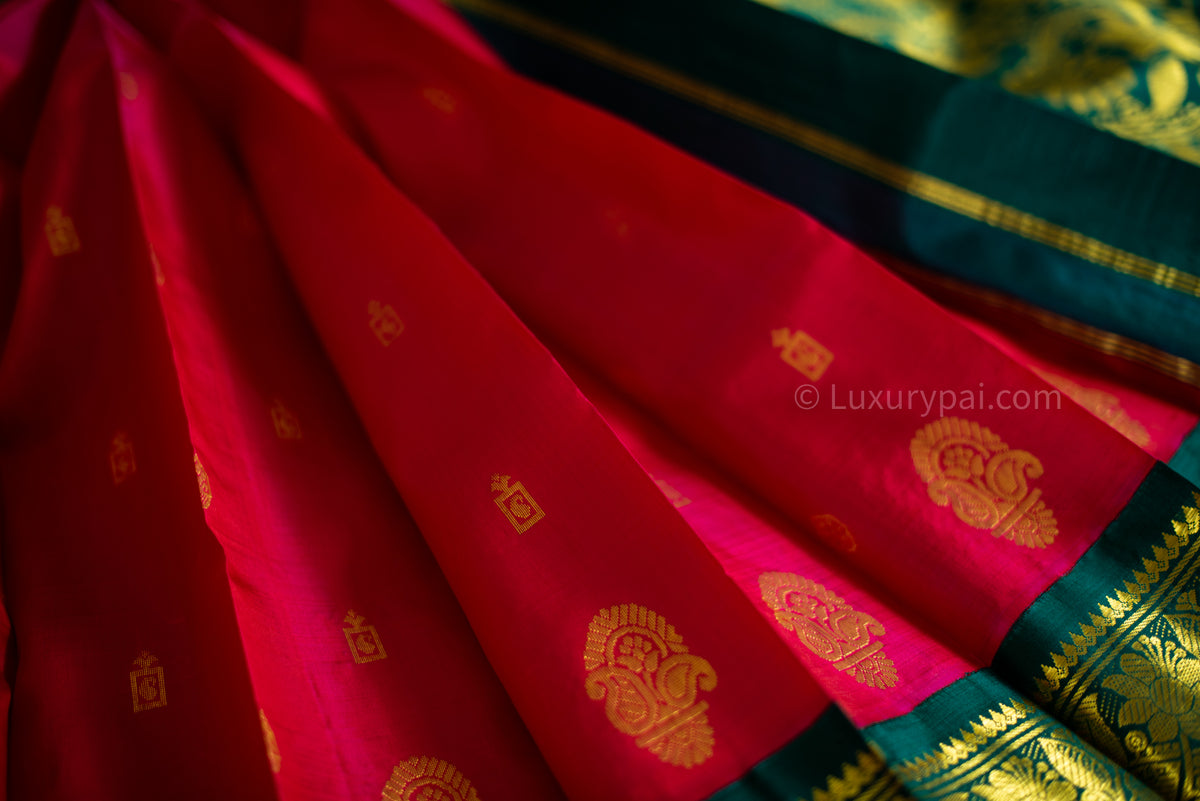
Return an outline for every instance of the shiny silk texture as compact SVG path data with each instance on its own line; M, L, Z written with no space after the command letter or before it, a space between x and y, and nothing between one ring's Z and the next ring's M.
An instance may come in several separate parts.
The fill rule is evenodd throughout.
M431 775L469 799L700 799L727 785L811 724L833 700L858 727L898 716L990 659L1017 617L1097 539L1155 460L1076 404L1045 412L980 409L956 413L1017 488L1054 515L1028 543L972 523L936 499L917 456L936 418L909 412L797 408L798 384L854 390L1047 390L1042 379L815 222L616 120L510 74L443 8L416 0L212 4L22 2L0 11L0 39L12 56L1 100L15 111L0 193L14 310L0 366L4 598L12 626L4 673L12 688L7 786L11 799L410 798ZM770 598L771 576L803 576L818 597L866 613L886 636L871 669L845 667L785 626ZM781 357L776 330L801 331L831 356L820 371Z

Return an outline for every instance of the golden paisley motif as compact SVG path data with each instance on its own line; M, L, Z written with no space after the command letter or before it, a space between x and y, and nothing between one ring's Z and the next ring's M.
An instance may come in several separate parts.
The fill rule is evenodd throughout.
M584 655L585 689L591 699L605 702L605 713L615 729L669 764L689 769L704 762L713 754L714 734L707 717L708 702L699 699L700 692L710 692L717 687L717 674L708 660L690 653L681 636L658 613L636 604L623 604L600 610L590 623Z

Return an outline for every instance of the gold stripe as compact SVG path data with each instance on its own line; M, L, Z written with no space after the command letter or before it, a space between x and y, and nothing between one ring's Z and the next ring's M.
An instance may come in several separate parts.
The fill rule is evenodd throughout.
M956 213L1113 270L1191 296L1200 297L1200 277L1123 250L943 180L888 161L824 131L606 43L495 0L449 0L454 5L556 45L595 62L774 135L913 196Z
M985 751L978 754L948 774L935 777L921 785L922 793L935 797L942 794L949 794L965 785L971 785L983 779L1003 761L1020 750L1032 740L1051 732L1054 727L1048 720L1031 721L1027 727L1022 727L1004 735Z
M1015 299L1002 293L977 287L949 277L934 274L919 268L889 260L887 267L925 292L928 285L934 285L947 292L972 298L991 307L1026 317L1045 328L1106 354L1116 356L1141 364L1169 377L1194 387L1200 388L1200 365L1114 333L1108 332L1053 313Z

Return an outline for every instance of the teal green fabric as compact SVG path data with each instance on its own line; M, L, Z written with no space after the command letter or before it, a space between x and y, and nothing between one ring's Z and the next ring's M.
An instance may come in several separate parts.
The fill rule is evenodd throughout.
M1020 690L1033 696L1038 694L1037 681L1043 678L1042 665L1051 663L1050 657L1071 634L1079 622L1098 610L1098 605L1131 580L1133 570L1143 570L1142 559L1155 557L1154 551L1163 547L1162 534L1174 532L1172 522L1184 508L1195 505L1194 486L1174 471L1160 464L1151 471L1120 514L1070 572L1041 595L1014 624L997 652L993 666Z
M1179 797L1173 776L1200 770L1190 753L1200 745L1200 708L1193 708L1200 685L1200 507L1195 486L1161 463L1151 470L1123 510L1073 568L1037 599L1010 630L989 669L974 672L929 697L908 714L867 727L861 734L834 708L742 779L712 797L718 801L762 801L787 798L954 799L1076 798L1077 791L1090 790L1093 798L1158 799ZM1177 705L1164 717L1159 707Z
M1187 435L1172 458L1169 463L1170 467L1194 484L1200 485L1200 425Z
M1111 761L1035 705L1020 696L989 671L981 671L965 677L933 695L908 715L867 728L866 735L917 798L944 801L1042 799L1046 801L1068 801L1079 798L1141 801L1161 801L1158 796L1116 763Z
M944 181L1192 278L1200 275L1200 227L1191 222L1200 208L1200 169L1051 112L988 83L961 78L747 0L682 1L509 0L504 5L582 35L812 127L895 164ZM787 139L584 57L553 36L535 35L491 13L475 11L468 16L514 67L609 109L805 210L858 243L892 253L918 265L1020 298L1034 305L1194 361L1200 361L1200 296L1143 279L928 202L819 155Z
M859 772L863 779L862 788L874 787L875 798L896 798L899 791L898 781L888 773L871 753L859 732L836 707L830 706L810 727L780 750L762 761L744 777L710 797L710 801L794 801L798 798L807 798L826 790L831 777L842 778L847 767L867 764L867 769ZM877 764L879 769L871 771Z

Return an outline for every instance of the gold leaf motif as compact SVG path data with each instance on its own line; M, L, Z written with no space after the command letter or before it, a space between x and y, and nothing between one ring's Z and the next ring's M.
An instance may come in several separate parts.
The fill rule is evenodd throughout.
M825 787L814 791L811 801L886 801L911 801L912 797L897 777L887 769L886 764L871 751L864 750L857 752L855 762L842 764L841 775L827 776Z
M545 517L545 513L519 480L510 484L511 475L493 474L491 478L491 491L499 494L493 500L518 534L522 534Z
M1164 618L1176 636L1180 643L1194 657L1200 658L1200 616L1193 613L1185 613L1173 615L1165 615Z
M1143 449L1151 448L1152 440L1144 426L1126 412L1121 406L1117 397L1101 390L1082 386L1065 377L1045 371L1037 370L1039 375L1065 393L1074 401Z
M273 773L277 774L281 771L282 760L276 737L266 715L265 711L259 708L259 717L266 751L270 767Z
M599 611L590 622L583 659L586 671L585 688L591 699L605 702L605 713L617 732L634 737L635 744L650 751L668 764L689 768L704 763L713 754L714 735L705 713L709 703L698 700L700 691L710 692L717 687L717 675L707 660L689 653L679 634L659 614L635 604L624 604Z
M137 82L134 76L130 73L123 71L118 74L118 79L121 95L126 99L131 101L136 100L139 94L139 90Z
M1124 753L1120 740L1104 719L1099 708L1097 693L1091 693L1083 698L1074 716L1077 730L1084 741L1091 743L1109 758L1123 763Z
M300 440L303 436L299 419L279 399L275 399L270 411L274 428L278 438L288 440Z
M849 529L844 523L832 514L821 514L809 518L814 531L821 540L834 549L846 553L856 552L857 546L856 541Z
M1097 755L1078 744L1056 737L1039 739L1037 741L1052 767L1064 778L1076 787L1104 798L1121 798L1122 795L1114 779L1114 774Z
M164 671L157 658L146 651L142 651L134 661L134 668L129 675L133 709L135 713L166 706L167 702Z
M1058 532L1057 523L1052 512L1041 498L1041 490L1029 487L1029 481L1041 477L1043 470L1041 462L1028 451L1011 449L989 430L976 423L948 416L929 424L918 431L910 445L913 462L920 477L927 484L929 497L940 506L950 505L960 520L976 528L991 529L994 536L1006 538L1026 547L1044 547L1053 541Z
M915 784L928 779L950 768L971 761L972 765L982 753L995 752L1003 749L987 748L991 743L1012 738L1015 731L1018 735L1029 730L1030 719L1040 717L1040 711L1030 704L1011 698L1008 703L1003 703L997 708L969 723L969 728L961 729L958 735L940 744L930 752L910 761L894 766L893 770L907 784Z
M369 327L381 344L387 348L404 330L405 326L392 306L372 300L368 304Z
M445 114L451 114L455 112L457 108L457 103L452 95L444 90L432 87L427 87L421 92L426 101L435 108Z
M211 505L212 501L212 493L209 478L205 469L199 458L198 453L194 453L194 465L202 506L206 511Z
M462 773L450 763L433 757L422 756L411 758L405 762L396 765L382 792L382 801L480 801L478 794Z
M165 285L166 278L155 250L152 245L149 249L149 255L156 283L160 287Z
M1147 84L1153 109L1159 113L1168 114L1176 112L1184 102L1188 91L1188 78L1182 63L1177 59L1165 56L1147 70Z
M869 615L854 610L845 601L816 582L791 573L769 572L758 577L764 603L774 611L776 619L784 629L795 632L800 641L812 652L861 683L873 688L888 688L896 685L898 678L894 664L883 651L883 643L877 639L886 633L883 625Z
M114 485L119 486L134 475L137 469L135 456L132 442L128 434L123 431L118 431L114 436L110 444L109 455L109 463Z
M59 257L77 252L82 248L72 220L69 216L65 215L59 206L52 205L46 210L45 231L52 256Z
M671 486L665 479L655 479L655 483L665 496L672 504L677 509L690 504L691 500L683 495L680 491Z
M386 659L387 655L374 625L366 625L366 619L350 609L343 621L348 624L343 628L343 632L355 662L361 664Z
M832 352L803 331L792 332L786 328L772 330L772 346L782 348L781 355L782 360L811 380L816 381L822 376L834 358Z

